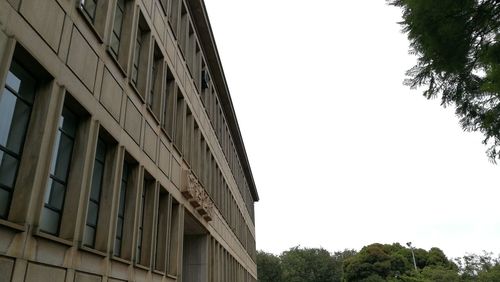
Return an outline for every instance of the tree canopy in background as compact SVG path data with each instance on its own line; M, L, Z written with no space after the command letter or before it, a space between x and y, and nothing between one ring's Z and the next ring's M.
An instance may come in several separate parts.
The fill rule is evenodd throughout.
M282 278L283 272L282 270L280 258L272 254L261 251L257 251L257 260L259 281L272 281L279 282L283 281Z
M440 97L442 106L452 105L456 107L456 113L463 128L468 131L480 131L485 135L484 143L488 145L487 154L493 162L500 159L500 18L500 0L388 0L388 4L402 8L404 20L400 23L410 42L410 53L416 55L418 59L417 64L407 72L409 78L404 82L413 88L425 86L424 96L428 98Z
M411 249L402 246L396 243L391 245L385 244L374 244L366 246L360 250L358 254L347 259L344 264L345 281L404 281L411 278L418 279L419 273L415 271ZM418 269L426 271L421 274L434 277L435 275L445 276L449 274L458 278L458 270L455 264L447 258L443 252L437 248L432 248L428 251L421 249L414 249L415 261ZM413 280L417 282L422 280ZM449 282L454 280L445 280Z
M356 281L365 282L394 281L419 282L500 282L500 258L494 258L491 253L475 254L468 254L462 257L451 260L438 248L432 248L428 251L420 248L413 248L417 270L414 269L412 250L397 243L393 244L380 244L376 243L364 247L358 252L351 250L345 250L341 252L330 253L323 249L294 247L278 256L260 251L257 255L258 278L260 282L352 282Z
M259 251L257 254L258 277L260 282L338 282L342 281L343 271L343 263L345 259L357 253L352 250L347 250L340 252L330 253L326 250L321 248L304 248L294 247L289 250L284 252L279 256Z

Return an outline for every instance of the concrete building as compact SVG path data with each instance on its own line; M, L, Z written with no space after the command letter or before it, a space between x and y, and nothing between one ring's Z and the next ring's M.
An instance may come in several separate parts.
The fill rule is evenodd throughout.
M254 205L258 195L203 0L0 0L0 157L0 281L58 282L111 281L154 281L213 282L256 281Z

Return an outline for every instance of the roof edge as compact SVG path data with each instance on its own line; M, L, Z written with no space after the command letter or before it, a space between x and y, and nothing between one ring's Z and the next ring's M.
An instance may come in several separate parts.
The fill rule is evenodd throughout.
M187 0L192 13L197 16L193 20L195 26L198 31L199 40L203 42L200 47L204 52L207 65L212 75L212 79L216 85L217 92L225 115L226 115L229 129L230 129L242 167L250 189L254 202L259 201L259 197L246 151L244 143L233 105L230 93L215 40L209 19L205 4L203 0Z

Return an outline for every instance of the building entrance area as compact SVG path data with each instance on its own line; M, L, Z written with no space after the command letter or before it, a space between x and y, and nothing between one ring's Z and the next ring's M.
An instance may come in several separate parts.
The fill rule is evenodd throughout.
M208 233L197 220L192 217L187 211L185 217L184 227L183 250L182 281L185 282L208 282Z

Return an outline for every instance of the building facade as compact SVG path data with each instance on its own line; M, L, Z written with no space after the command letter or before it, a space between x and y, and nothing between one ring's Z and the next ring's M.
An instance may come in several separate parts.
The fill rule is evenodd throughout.
M113 281L253 282L257 279L255 241L254 205L258 195L203 0L0 0L0 157L0 281L58 282Z

